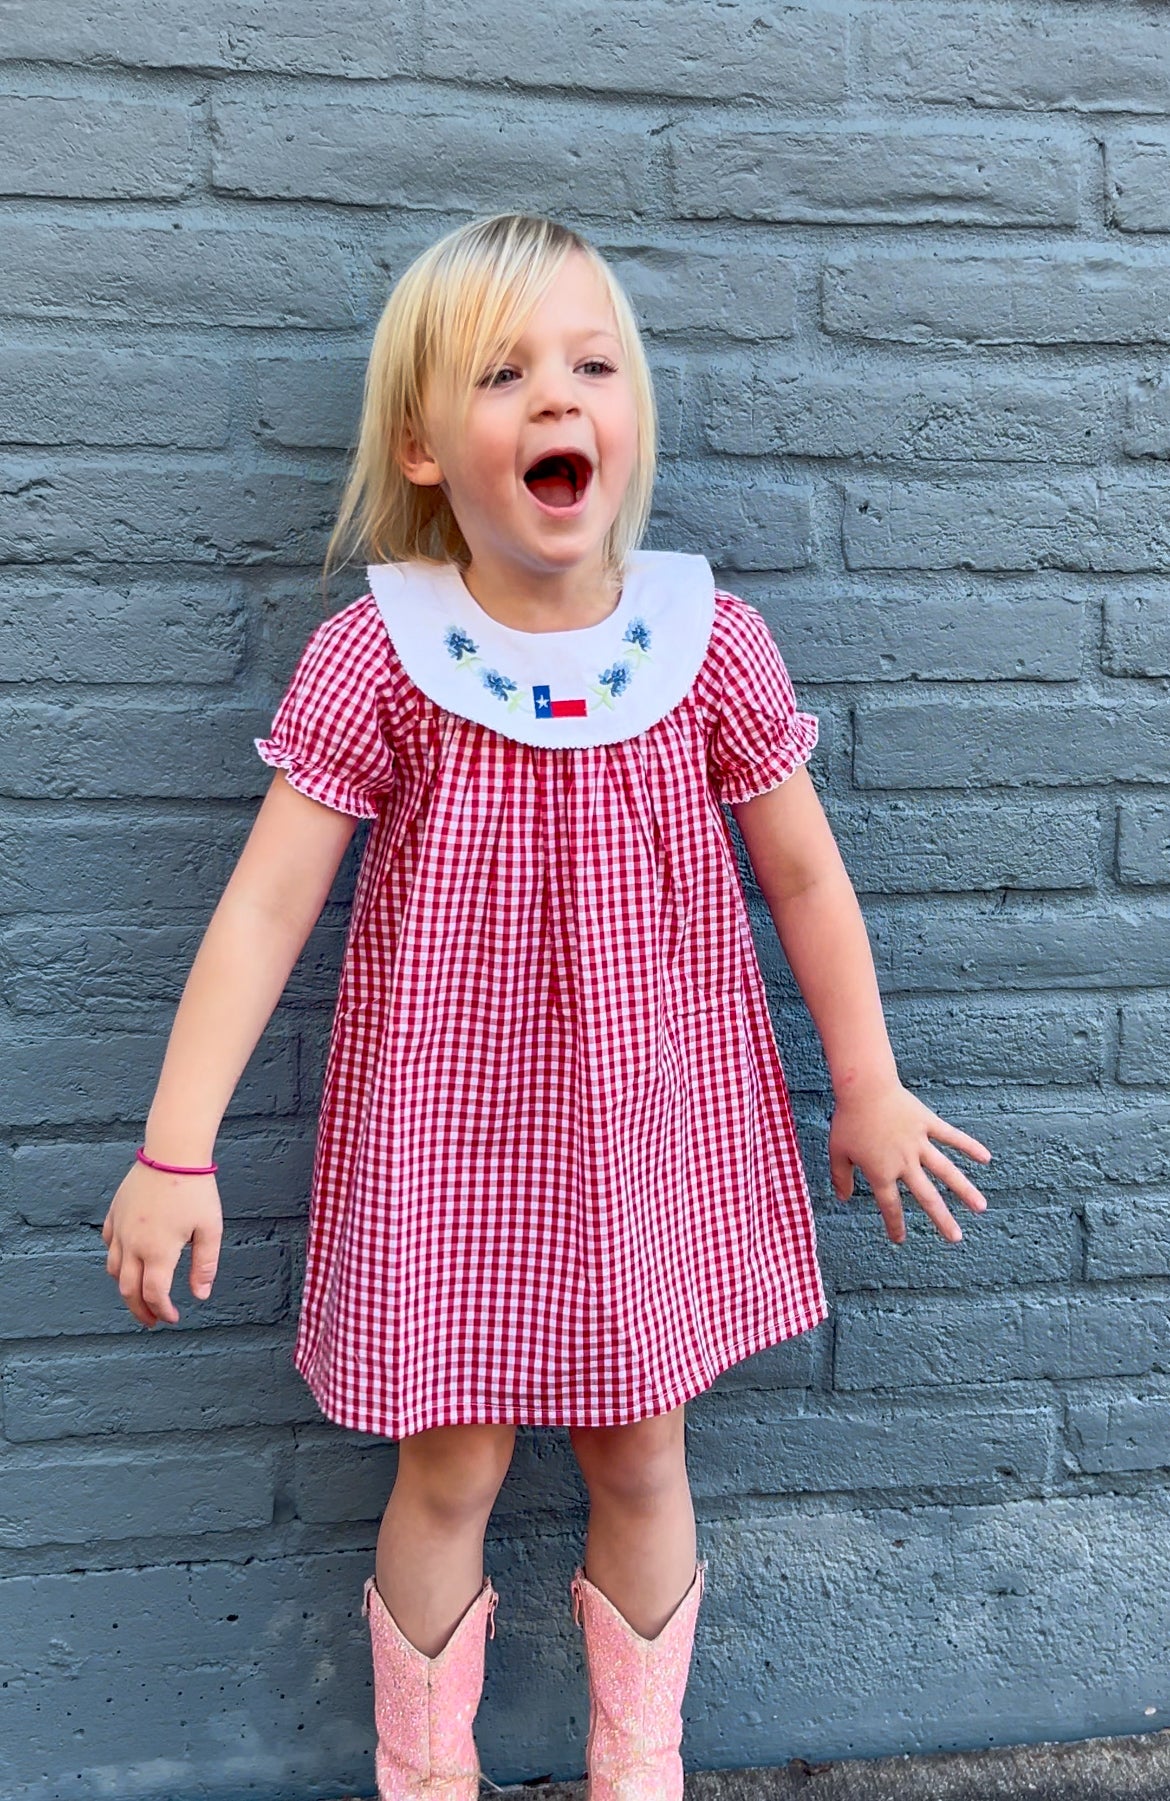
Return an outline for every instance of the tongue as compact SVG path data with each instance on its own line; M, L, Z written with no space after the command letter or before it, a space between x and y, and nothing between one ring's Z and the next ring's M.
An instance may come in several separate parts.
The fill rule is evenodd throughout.
M567 507L573 505L576 498L576 491L573 483L562 470L551 473L541 473L530 479L527 485L537 498L549 507Z

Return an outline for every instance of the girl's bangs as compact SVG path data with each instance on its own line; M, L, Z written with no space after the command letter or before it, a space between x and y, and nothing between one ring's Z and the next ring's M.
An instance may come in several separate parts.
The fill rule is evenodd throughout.
M450 257L448 268L435 270L436 282L424 322L426 352L422 361L423 385L462 418L476 384L490 374L503 359L567 257L572 243L536 245L514 241L462 246Z

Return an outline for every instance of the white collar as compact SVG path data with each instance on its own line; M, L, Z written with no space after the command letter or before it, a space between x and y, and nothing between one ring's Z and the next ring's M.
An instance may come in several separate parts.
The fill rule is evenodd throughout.
M597 625L558 632L532 632L506 626L484 611L468 590L457 566L413 560L367 566L370 588L387 631L410 679L438 705L521 742L549 748L574 748L621 741L644 731L677 705L690 689L705 656L714 619L714 579L707 559L701 555L642 550L627 556L621 599L615 611Z

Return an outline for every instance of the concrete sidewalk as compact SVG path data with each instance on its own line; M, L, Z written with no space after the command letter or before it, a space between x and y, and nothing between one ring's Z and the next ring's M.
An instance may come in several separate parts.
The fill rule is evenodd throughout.
M782 1768L696 1773L686 1777L686 1801L1170 1801L1170 1733L1170 1729L1146 1734L973 1752L808 1764L797 1758ZM499 1794L514 1799L540 1797L540 1801L584 1801L585 1783L552 1783L540 1780L500 1789L484 1781L480 1801Z

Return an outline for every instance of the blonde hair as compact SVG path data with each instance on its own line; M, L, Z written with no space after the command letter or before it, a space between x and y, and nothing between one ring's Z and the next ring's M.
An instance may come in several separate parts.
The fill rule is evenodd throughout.
M442 488L411 483L394 455L406 430L423 437L424 401L435 398L464 418L476 381L504 357L571 252L582 253L598 273L612 306L636 408L636 452L627 494L602 547L607 570L620 576L627 554L639 543L649 518L656 465L657 416L652 382L633 309L615 275L594 247L574 231L542 216L507 213L469 222L452 231L414 260L393 288L376 327L366 371L358 436L322 569L323 591L336 550L348 540L347 560L359 549L370 562L416 559L468 566L471 554Z

